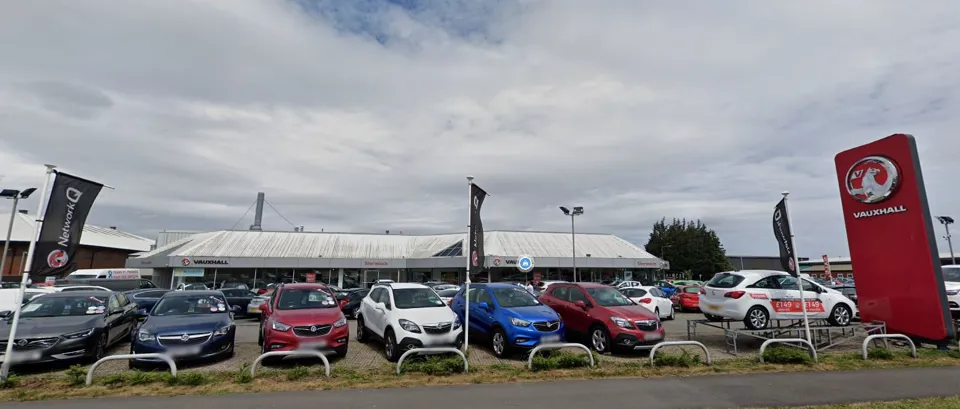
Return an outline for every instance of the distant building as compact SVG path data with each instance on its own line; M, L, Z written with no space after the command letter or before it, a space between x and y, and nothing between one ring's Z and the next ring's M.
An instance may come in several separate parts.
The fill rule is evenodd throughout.
M830 269L832 277L837 277L842 274L843 278L855 278L855 270L850 257L829 257L828 261L830 265ZM825 276L824 267L824 263L821 258L818 258L800 262L801 270L803 272L819 278ZM953 264L953 258L950 253L939 253L941 265L949 265Z
M100 227L87 224L84 228L79 249L75 258L79 269L104 268L124 268L128 257L139 252L149 251L154 243L153 240L117 230L115 227ZM29 244L34 238L36 217L21 211L13 217L13 228L11 232L11 241L2 273L4 281L16 280L22 273L25 265ZM10 220L10 213L0 214L0 253L3 247Z
M735 255L728 255L727 258L728 262L732 265L735 270L766 270L785 271L781 265L779 256L757 256ZM799 258L801 266L809 259L804 257Z

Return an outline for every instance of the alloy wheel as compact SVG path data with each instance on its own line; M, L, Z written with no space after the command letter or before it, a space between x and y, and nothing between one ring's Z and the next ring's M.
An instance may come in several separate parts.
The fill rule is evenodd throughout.
M606 336L601 329L597 329L593 331L592 337L592 342L594 349L601 352L606 350L607 341Z
M504 340L503 335L499 332L495 332L493 338L493 347L495 354L500 355L504 352Z
M849 324L850 320L850 314L847 308L842 307L835 309L834 316L834 320L842 326Z
M385 341L385 352L388 358L389 359L393 357L394 355L394 343L393 336L392 334L388 334Z
M104 357L106 352L107 336L106 334L102 334L96 346L95 354L95 358L98 360Z
M756 309L750 312L750 321L752 325L756 328L765 328L767 323L767 317L760 309Z

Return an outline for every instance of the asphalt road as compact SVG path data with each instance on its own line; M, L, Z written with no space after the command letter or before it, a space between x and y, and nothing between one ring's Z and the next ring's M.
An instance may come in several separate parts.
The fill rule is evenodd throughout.
M15 403L6 403L3 408L45 409L167 409L174 407L191 407L209 409L257 409L279 407L314 407L321 403L326 408L375 408L412 409L454 407L458 409L488 409L492 407L535 409L600 406L606 409L634 409L638 407L649 409L767 407L811 405L957 396L960 392L956 384L960 376L960 367L839 372L819 372L708 376L681 378L599 380L391 389L296 392L207 396L109 398Z

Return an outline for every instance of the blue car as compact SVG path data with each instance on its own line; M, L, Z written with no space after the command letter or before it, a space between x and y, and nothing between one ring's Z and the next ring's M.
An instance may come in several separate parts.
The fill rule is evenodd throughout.
M145 319L135 331L131 341L131 354L165 353L180 361L188 361L212 358L231 358L234 353L236 327L225 296L219 291L173 291L163 295L149 313L141 312ZM152 359L130 360L131 369L143 364L160 362Z
M565 326L557 312L543 304L523 288L516 285L503 283L491 283L487 284L471 284L470 289L470 309L469 322L471 334L481 334L490 342L491 348L498 358L508 357L514 351L534 348L542 343L550 343L563 342ZM464 297L464 289L461 289L451 302L451 307L463 322L465 318L466 301Z
M151 311L153 307L163 295L170 291L170 290L151 288L153 289L138 289L124 292L125 295L132 301L137 304L138 309L147 311L147 312Z

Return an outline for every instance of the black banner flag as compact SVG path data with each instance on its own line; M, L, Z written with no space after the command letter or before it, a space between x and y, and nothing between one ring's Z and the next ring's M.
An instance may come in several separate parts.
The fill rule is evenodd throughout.
M471 184L470 199L470 212L469 245L469 252L471 271L473 273L484 269L485 264L483 227L480 215L482 205L487 194L483 189L474 184Z
M64 173L57 172L44 215L41 230L33 256L31 278L35 282L42 282L44 277L53 276L60 278L77 269L75 259L86 219L103 185Z
M798 269L795 262L795 251L792 240L792 228L789 223L785 198L776 205L773 215L773 230L779 246L780 258L781 265L785 271L795 277L798 277Z

